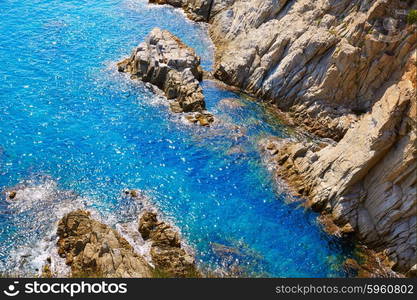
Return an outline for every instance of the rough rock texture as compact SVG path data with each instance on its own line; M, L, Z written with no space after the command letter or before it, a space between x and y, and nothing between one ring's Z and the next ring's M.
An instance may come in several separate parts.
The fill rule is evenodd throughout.
M189 254L181 247L181 243L178 232L171 226L164 222L158 221L157 214L151 211L146 211L141 217L139 221L139 230L144 240L150 240L152 244L150 252L152 260L159 275L166 277L196 277L200 276L196 268L194 257Z
M393 263L385 253L381 252L376 252L362 245L357 248L355 252L355 256L357 260L351 258L347 259L344 263L344 267L346 271L354 276L361 278L404 278L405 276L392 270Z
M202 70L200 64L200 58L195 54L194 50L183 43L175 36L168 31L155 28L149 35L145 42L141 43L133 52L130 58L126 59L117 64L119 71L130 73L132 79L138 79L152 84L163 90L170 103L171 109L175 112L202 112L205 108L205 103L203 94L199 82L202 78Z
M325 211L331 215L335 224L341 227L354 228L358 238L378 250L384 250L394 262L394 269L404 273L417 264L416 253L417 186L416 120L416 54L413 53L400 81L391 83L379 101L375 103L371 111L363 116L345 135L339 143L325 147L318 145L276 140L265 143L264 147L280 167L277 172L286 178L295 191L309 199L309 204L316 210Z
M384 84L399 70L403 70L408 55L416 45L415 26L407 26L405 22L407 10L417 5L414 1L390 0L320 0L316 1L302 0L211 0L207 1L185 0L152 1L153 2L172 5L183 8L192 19L209 21L210 25L210 34L217 48L214 74L216 78L256 96L272 102L285 111L290 111L297 120L313 133L338 140L342 138L352 122L361 114L369 111L384 91Z
M152 277L151 268L143 259L135 253L131 245L113 229L95 220L91 219L88 212L82 210L78 210L70 213L63 217L59 223L57 233L59 238L58 243L58 251L61 256L66 258L66 263L71 266L71 272L73 277L120 277L124 278L137 277L141 278L146 277Z

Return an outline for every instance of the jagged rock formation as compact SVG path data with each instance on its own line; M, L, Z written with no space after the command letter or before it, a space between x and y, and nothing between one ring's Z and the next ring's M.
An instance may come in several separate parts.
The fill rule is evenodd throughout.
M183 8L192 19L209 21L210 25L210 34L217 48L214 72L215 77L230 85L235 86L249 93L272 102L285 111L290 111L293 117L309 130L317 135L339 140L356 119L356 115L369 111L385 89L384 85L396 71L402 70L412 49L416 47L417 37L412 26L407 26L405 22L407 10L413 5L413 1L328 0L309 1L305 0L213 0L207 1L167 0L153 2L170 4Z
M175 112L202 112L205 108L205 103L203 94L199 82L202 78L202 70L200 64L200 58L195 54L194 50L183 43L175 36L168 31L155 28L149 35L145 42L141 43L133 52L130 58L124 60L118 64L119 71L130 73L132 79L138 79L152 84L163 90L166 96L170 101L171 109Z
M376 249L385 251L395 264L394 269L405 273L417 263L416 253L417 187L416 115L416 59L413 55L401 80L388 88L381 99L373 106L372 111L366 114L350 129L339 143L325 147L319 145L275 140L264 143L264 147L279 166L277 170L280 175L288 179L295 192L309 199L309 204L315 209L329 213L336 225L346 229L353 228L359 239Z
M178 232L173 227L166 223L158 221L157 214L151 211L146 211L141 217L139 223L139 230L144 240L150 240L152 244L150 252L153 262L160 275L171 277L200 277L199 273L196 268L194 257L189 254L181 247L181 243Z
M144 240L151 243L150 249L151 265L147 262L145 258L137 254L129 242L114 229L91 218L90 213L83 210L77 210L69 213L61 219L58 225L57 234L59 238L57 243L59 255L65 259L67 265L71 266L71 277L106 277L110 278L117 277L123 278L178 277L198 277L202 275L197 271L194 257L181 247L181 240L178 231L166 223L159 221L156 212L146 211L140 217L138 230ZM53 277L50 267L51 262L50 258L43 268L42 277Z
M137 277L141 278L146 277L152 277L151 269L144 259L135 253L131 245L113 229L91 218L89 212L81 210L76 210L63 217L59 223L57 233L59 239L57 244L59 254L66 259L66 263L71 266L72 277L119 277L124 278Z

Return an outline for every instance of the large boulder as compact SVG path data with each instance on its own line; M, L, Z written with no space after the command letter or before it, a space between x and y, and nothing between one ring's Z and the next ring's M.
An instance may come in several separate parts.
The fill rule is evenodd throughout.
M200 59L196 54L194 50L186 45L178 38L168 31L154 28L145 41L135 48L130 58L128 58L118 63L118 70L121 72L131 73L131 78L148 82L156 86L164 92L167 98L171 102L170 106L174 112L202 112L205 108L205 104L203 92L199 83L202 79L202 69L200 65Z
M139 278L152 277L152 270L142 257L136 254L130 244L113 229L91 218L89 212L81 210L76 210L66 215L60 220L57 231L59 239L57 243L59 255L65 258L67 265L71 266L71 275L74 277L119 277L124 278L137 277Z
M172 277L199 277L200 275L197 270L194 257L190 254L182 247L180 238L177 230L165 222L158 221L158 218L156 213L152 211L146 211L141 215L139 222L139 230L144 240L149 240L151 243L150 253L152 258L152 261L155 266L155 276Z
M416 264L416 141L416 107L415 103L416 87L416 49L417 45L416 24L407 23L407 14L417 7L417 1L387 0L364 1L360 0L317 1L301 0L210 0L208 14L203 13L200 18L208 20L210 33L216 48L214 75L219 80L272 103L292 116L298 124L318 136L335 140L339 143L324 147L308 144L297 145L280 142L266 150L275 157L278 173L288 178L295 192L308 198L312 207L331 214L335 222L343 228L354 228L359 238L377 250L385 250L394 263L394 268L404 273ZM205 1L183 0L180 5L187 11L187 7L194 6L194 11L204 11Z

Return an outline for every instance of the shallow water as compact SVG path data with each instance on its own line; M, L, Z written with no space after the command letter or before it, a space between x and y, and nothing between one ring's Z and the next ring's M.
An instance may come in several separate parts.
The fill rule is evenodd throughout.
M271 175L262 163L256 144L261 138L271 135L286 137L289 132L259 104L231 92L223 90L210 81L203 82L208 109L220 121L209 129L186 124L178 115L171 114L161 100L141 85L116 72L114 63L127 55L156 26L170 30L198 52L207 71L212 64L212 47L203 24L189 22L180 11L163 6L149 6L145 0L62 1L6 0L1 3L0 19L0 186L3 190L20 183L34 187L34 193L27 196L31 199L24 208L6 202L3 195L0 201L0 267L4 272L18 266L16 256L37 244L64 211L82 205L98 212L109 225L135 220L137 211L121 196L124 188L142 189L160 210L179 227L190 245L195 249L200 265L214 269L221 268L246 276L314 277L346 276L340 265L349 252L340 241L323 233L316 221L316 215L284 201L287 196L273 183Z

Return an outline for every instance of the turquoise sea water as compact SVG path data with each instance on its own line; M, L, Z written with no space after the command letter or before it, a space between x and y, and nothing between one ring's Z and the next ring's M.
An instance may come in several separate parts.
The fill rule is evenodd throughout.
M185 124L140 83L132 82L115 70L115 62L129 55L132 49L156 26L170 30L198 52L207 71L212 64L212 47L203 26L188 21L180 11L165 7L149 6L145 0L60 1L18 0L2 0L0 6L0 185L3 190L27 180L34 185L50 180L57 183L59 190L73 191L85 199L88 207L99 212L106 218L120 223L137 216L127 208L129 204L121 195L124 188L142 189L160 210L177 225L195 251L201 266L238 271L244 276L312 277L346 276L340 265L349 252L340 241L325 234L317 223L315 214L285 203L286 196L274 183L270 174L263 164L257 146L259 139L271 135L286 137L288 131L261 106L250 100L220 88L210 81L203 82L208 109L222 122L208 129ZM11 267L17 249L36 244L55 221L56 209L65 202L39 207L41 202L22 212L14 211L2 196L0 203L0 268L4 271ZM233 98L239 105L231 107L225 104L223 98Z

